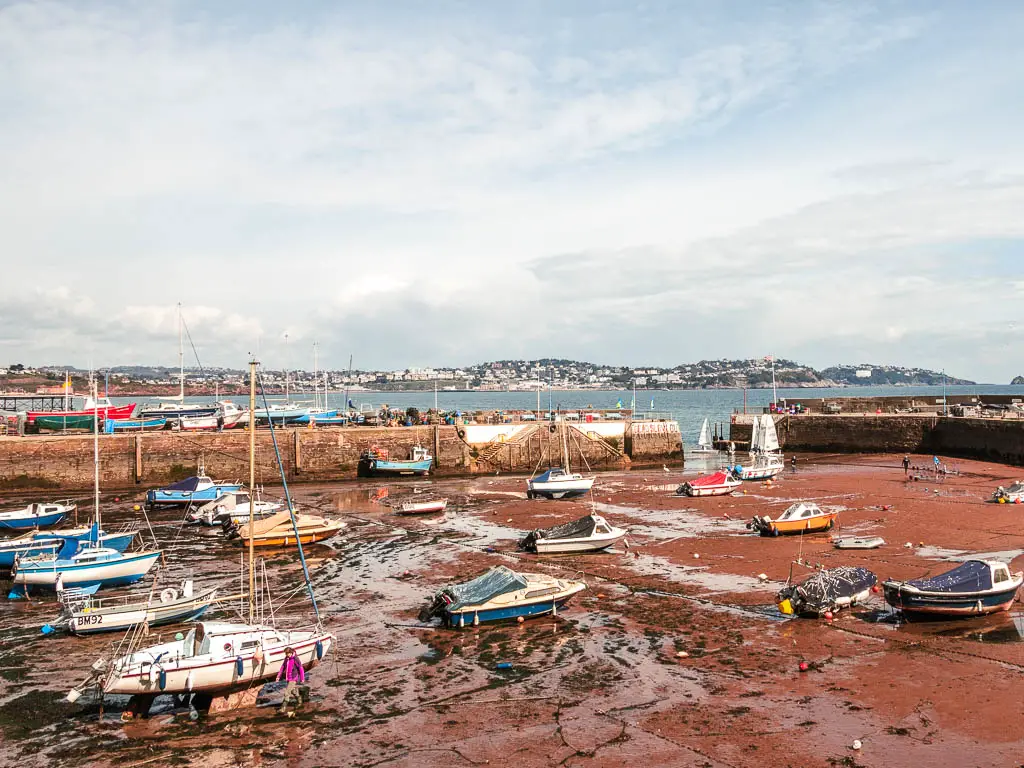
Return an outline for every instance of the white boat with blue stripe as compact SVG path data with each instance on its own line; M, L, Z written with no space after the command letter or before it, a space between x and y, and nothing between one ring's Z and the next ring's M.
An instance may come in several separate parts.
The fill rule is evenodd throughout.
M13 530L25 530L49 527L58 524L70 513L74 512L76 505L68 501L63 503L33 503L21 509L4 512L0 512L0 529Z

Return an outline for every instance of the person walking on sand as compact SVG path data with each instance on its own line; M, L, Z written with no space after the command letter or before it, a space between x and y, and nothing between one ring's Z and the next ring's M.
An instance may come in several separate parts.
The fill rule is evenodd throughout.
M909 470L910 464L909 455L905 455L902 461L902 465L904 469L905 476L909 474Z
M300 689L300 683L305 683L305 674L303 666L293 648L289 647L285 651L285 659L278 673L276 680L280 681L283 677L287 682L282 703L279 712L283 714L289 711L289 705L296 708L302 704L302 695Z

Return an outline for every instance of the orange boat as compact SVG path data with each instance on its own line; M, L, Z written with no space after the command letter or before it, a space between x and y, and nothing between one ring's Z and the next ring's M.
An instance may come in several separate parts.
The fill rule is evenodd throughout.
M790 534L804 534L828 531L832 528L838 516L838 511L826 512L812 502L797 502L789 507L775 520L768 516L755 516L747 527L758 532L764 536L776 536Z
M345 522L295 512L296 524L294 528L289 511L282 511L267 518L240 526L235 533L240 543L247 546L251 535L254 546L277 547L294 545L296 541L295 529L298 529L298 538L304 545L323 541L332 537L345 527Z

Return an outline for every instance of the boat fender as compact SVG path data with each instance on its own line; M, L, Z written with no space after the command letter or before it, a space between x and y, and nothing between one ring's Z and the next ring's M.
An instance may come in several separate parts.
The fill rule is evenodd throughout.
M194 683L194 670L190 670L186 680L186 690L191 691Z
M549 428L549 432L553 434L557 431L557 427L554 425L550 425Z
M473 625L474 627L479 626L480 622L479 617L479 615L476 611L474 614L473 621Z
M235 661L236 675L240 677L244 674L244 664L243 660L241 656L237 656Z
M172 602L177 596L176 591L172 588L166 588L161 592L160 597L161 603L165 603L164 604Z
M162 667L159 669L158 686L161 691L166 689L167 681L167 675L165 670Z
M321 660L323 657L323 648L322 641L318 640L315 646L315 651L317 660Z
M457 428L457 434L460 439L465 439L466 433L465 429L461 428Z
M460 629L464 627L464 615L460 613L459 617L459 621L458 625Z
M554 599L552 602L552 617L557 616L557 603Z

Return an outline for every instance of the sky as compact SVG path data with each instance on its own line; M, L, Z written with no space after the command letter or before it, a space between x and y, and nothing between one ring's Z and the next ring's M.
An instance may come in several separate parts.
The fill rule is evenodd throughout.
M316 341L322 367L375 369L469 364L494 359L557 357L609 364L670 366L694 360L778 355L818 367L864 362L926 367L982 382L1004 383L1024 370L1024 98L1024 6L1018 3L902 2L496 2L149 2L0 2L0 226L4 287L0 295L0 364L176 365L178 301L202 364L241 367L252 353L271 367L310 367Z

